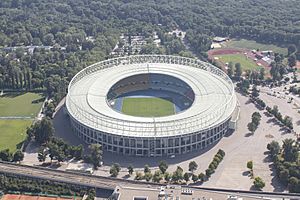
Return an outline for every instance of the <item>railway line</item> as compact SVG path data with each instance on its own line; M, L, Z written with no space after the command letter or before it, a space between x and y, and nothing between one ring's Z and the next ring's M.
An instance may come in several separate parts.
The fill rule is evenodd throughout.
M100 189L110 190L114 190L116 187L121 185L126 187L139 188L157 188L163 185L159 184L150 182L145 182L130 180L108 177L97 176L93 175L70 172L34 166L21 165L13 163L9 163L0 161L0 174L5 174L14 175L22 177L27 177L35 179L43 179L67 183ZM192 186L188 187L196 190L201 190L206 192L217 193L232 194L236 194L250 196L260 198L265 197L269 198L282 199L287 199L300 200L300 194L284 193L269 192L249 191L233 190L213 188L205 188Z

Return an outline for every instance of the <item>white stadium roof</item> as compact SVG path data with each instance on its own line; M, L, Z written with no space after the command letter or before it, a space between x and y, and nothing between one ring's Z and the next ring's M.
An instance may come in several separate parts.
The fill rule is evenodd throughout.
M224 72L209 64L193 59L171 56L150 55L148 56L134 56L112 59L95 64L79 72L72 80L70 84L66 103L69 114L78 121L83 124L94 129L104 132L119 135L123 135L135 137L165 137L192 133L215 126L229 119L231 116L236 106L236 98L233 85L231 81ZM187 83L193 90L195 94L195 99L192 106L188 109L175 115L161 117L151 118L131 116L120 113L114 110L108 105L106 97L108 92L113 85L120 80L133 75L141 74L144 73L157 73L164 74L176 77Z

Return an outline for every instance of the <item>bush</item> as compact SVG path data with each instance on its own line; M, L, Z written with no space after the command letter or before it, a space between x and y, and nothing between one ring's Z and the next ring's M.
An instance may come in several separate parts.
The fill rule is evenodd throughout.
M265 187L265 182L259 177L255 177L254 182L253 181L254 186L258 189L261 189Z
M135 180L142 180L143 178L143 174L140 172L136 172Z

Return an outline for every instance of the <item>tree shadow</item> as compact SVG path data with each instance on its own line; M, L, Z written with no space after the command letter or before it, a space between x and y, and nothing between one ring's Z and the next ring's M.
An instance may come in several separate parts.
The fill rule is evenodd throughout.
M245 134L245 137L249 137L255 135L253 133L249 132Z
M263 159L264 164L265 163L271 163L267 166L269 166L269 171L270 169L272 178L271 180L271 185L272 185L274 189L272 190L275 192L283 192L287 189L286 188L282 183L281 185L279 178L277 176L276 169L274 163L272 162L272 158L270 154L269 155L268 151L265 151L264 154L265 155L267 156Z
M25 94L27 92L7 92L9 93L5 93L1 96L3 97L8 98L14 98Z
M131 176L128 174L127 174L123 176L122 179L129 179Z
M264 111L266 112L263 112L265 116L269 117L273 117L272 116L268 111Z
M16 145L16 149L21 149L25 141L25 140L21 142L17 144Z
M32 103L33 104L37 104L45 101L45 97L43 97L36 99L32 100L31 104Z
M251 191L263 191L257 188L253 185L248 189Z
M250 176L251 172L250 174L250 171L246 170L248 171L245 171L241 174L244 176Z

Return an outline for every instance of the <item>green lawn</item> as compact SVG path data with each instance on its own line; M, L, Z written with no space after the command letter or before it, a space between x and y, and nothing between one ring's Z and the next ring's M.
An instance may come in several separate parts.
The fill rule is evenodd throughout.
M27 117L31 117L33 118L36 116L40 109L43 102L43 97L41 94L33 93L26 93L22 94L14 93L7 93L0 97L0 117L17 116ZM39 102L34 102L32 101L36 100Z
M230 54L226 55L216 55L216 57L218 57L221 62L225 64L231 62L236 63L240 63L243 71L248 70L255 70L253 69L259 70L261 67L257 65L254 61L249 58L247 59L248 58L244 55L242 54Z
M142 117L159 117L164 116L171 115L175 113L174 108L174 106L172 102L165 99L159 98L125 98L123 101L122 111L124 114Z
M285 48L270 44L267 44L259 43L253 40L240 39L239 41L238 39L234 39L224 44L225 47L234 48L243 48L252 50L253 49L259 49L263 51L266 50L272 50L273 52L280 53L284 55L287 55L287 48Z
M7 149L7 148L12 152L13 152L17 149L17 145L21 143L25 138L26 134L26 128L31 125L32 121L30 120L0 120L0 150Z

